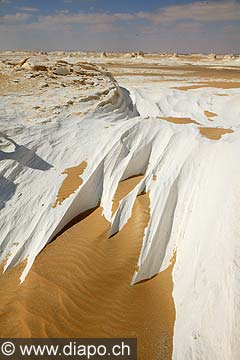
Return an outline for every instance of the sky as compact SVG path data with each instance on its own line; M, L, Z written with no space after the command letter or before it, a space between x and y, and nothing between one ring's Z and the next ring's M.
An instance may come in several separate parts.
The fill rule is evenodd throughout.
M107 51L127 51L197 53L240 53L240 0L214 0L204 1L182 0L46 0L0 0L0 50L32 49L37 50Z

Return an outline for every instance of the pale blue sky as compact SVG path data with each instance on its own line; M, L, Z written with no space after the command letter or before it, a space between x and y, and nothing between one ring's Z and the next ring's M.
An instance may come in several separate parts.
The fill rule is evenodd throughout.
M134 50L172 52L240 52L240 0L191 1L187 0L123 0L117 1L107 0L5 0L0 0L0 49L35 49L48 50L61 49L65 50L130 51Z

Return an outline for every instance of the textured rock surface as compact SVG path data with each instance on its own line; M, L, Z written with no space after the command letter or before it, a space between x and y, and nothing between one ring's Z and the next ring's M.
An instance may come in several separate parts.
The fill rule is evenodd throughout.
M95 62L112 67L117 74L119 83L126 88L120 87L107 70L86 62L90 55L68 54L57 53L38 55L36 60L32 54L1 54L0 145L0 196L1 260L5 262L5 270L26 259L26 265L21 276L23 281L40 251L77 215L100 204L104 217L112 224L109 236L122 230L131 217L136 196L148 192L150 219L145 231L137 268L131 281L135 283L150 278L168 267L175 250L176 260L173 271L174 288L173 293L176 310L174 337L173 359L208 359L237 360L240 352L239 329L239 313L240 215L239 211L240 191L239 141L240 111L240 90L234 82L239 81L239 69L231 70L232 60L237 67L238 59L220 59L222 65L229 60L229 68L217 74L225 78L218 85L180 90L183 81L188 86L196 81L196 73L188 67L179 68L177 64L183 62L202 65L199 70L200 85L204 77L208 77L208 60L212 65L214 58L199 57L195 62L189 57L162 56L166 68L153 68L165 78L157 82L151 70L146 81L146 73L139 73L143 59L119 57L109 65L109 53L106 60L99 55ZM76 188L55 206L59 191L70 169L77 167L85 161L87 165ZM120 201L116 212L112 211L114 195L120 181L139 174L143 175L134 188ZM145 69L154 65L160 59L144 55ZM177 80L172 81L173 75L166 67L175 64L172 71L177 73ZM44 67L34 70L33 63ZM216 73L211 69L213 82Z

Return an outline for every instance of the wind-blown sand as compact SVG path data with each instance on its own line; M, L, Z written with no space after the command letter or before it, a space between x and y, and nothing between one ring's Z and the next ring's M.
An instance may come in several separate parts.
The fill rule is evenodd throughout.
M216 113L205 110L204 113L208 118L214 117L218 115Z
M201 83L196 85L182 86L177 87L176 89L181 90L187 90L194 89L207 88L211 87L212 88L227 89L240 88L240 82L236 82L228 81L229 82L219 81L220 82L214 81L216 82L211 82Z
M177 124L195 124L200 125L199 123L194 120L193 120L190 118L184 118L168 117L162 117L161 119Z
M204 136L212 140L218 140L225 134L233 133L233 130L229 129L218 128L202 127L198 129L203 137Z
M70 168L66 169L63 173L63 174L67 174L67 177L65 178L57 195L57 198L53 206L54 207L58 206L56 205L61 205L63 201L76 191L82 183L81 175L84 171L87 165L86 161L83 162L77 166Z
M148 194L137 197L132 217L122 231L109 239L108 234L109 224L101 215L102 209L98 208L85 218L70 228L44 249L35 262L27 279L20 287L19 282L19 274L21 270L21 265L0 276L0 283L1 313L0 320L0 337L137 337L139 342L139 359L171 359L172 351L173 329L175 318L175 310L172 294L173 287L172 278L172 270L174 263L152 280L133 286L129 285L138 260L144 229L149 219L149 203ZM136 177L120 183L115 199L119 201L126 192L139 182L140 178Z

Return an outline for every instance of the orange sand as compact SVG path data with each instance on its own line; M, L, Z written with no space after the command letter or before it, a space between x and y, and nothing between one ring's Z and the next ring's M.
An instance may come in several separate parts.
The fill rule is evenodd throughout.
M217 114L213 112L208 111L204 111L205 116L209 118L217 116Z
M112 73L115 76L119 75L117 74L126 75L126 73L120 69L135 69L130 74L133 75L152 76L156 76L163 75L167 77L192 77L201 79L205 82L207 82L211 79L219 81L219 79L231 81L235 78L235 81L240 81L240 72L238 67L232 68L234 66L221 68L222 67L217 68L215 63L213 66L209 65L194 65L181 63L178 65L161 65L149 63L145 62L146 63L124 63L126 64L118 63L106 63L105 65ZM127 72L127 76L130 75Z
M198 129L203 137L204 136L212 140L217 140L221 139L221 137L225 134L229 133L233 133L233 130L229 129L220 128L202 127Z
M113 215L114 214L118 207L120 200L122 200L128 193L132 191L135 187L144 177L143 175L139 175L137 176L133 176L127 179L128 180L123 180L119 185L113 200L112 211Z
M84 160L82 163L77 166L66 169L62 174L66 174L68 175L64 180L61 186L57 195L56 200L53 206L55 208L57 205L61 205L64 200L66 199L77 190L82 183L82 180L80 176L84 171L87 165L87 164Z
M215 81L213 82L207 82L194 85L190 85L184 86L176 87L173 89L182 90L186 90L197 89L207 87L211 87L224 89L239 88L240 88L240 82L221 81Z
M19 285L19 275L23 264L8 271L0 276L0 337L137 337L139 346L139 359L146 360L167 360L172 358L173 332L175 317L175 310L172 294L173 287L172 276L173 263L164 271L153 279L131 287L130 282L136 266L141 247L144 231L149 219L149 202L148 193L138 197L134 206L132 217L121 231L109 239L108 237L109 223L101 216L102 209L98 208L85 214L86 217L67 230L43 250L36 260L24 283ZM136 177L121 183L115 197L117 201L140 180Z
M190 118L173 117L161 117L161 119L177 124L188 124L193 123L195 124L200 125L199 123L194 120L193 120Z

